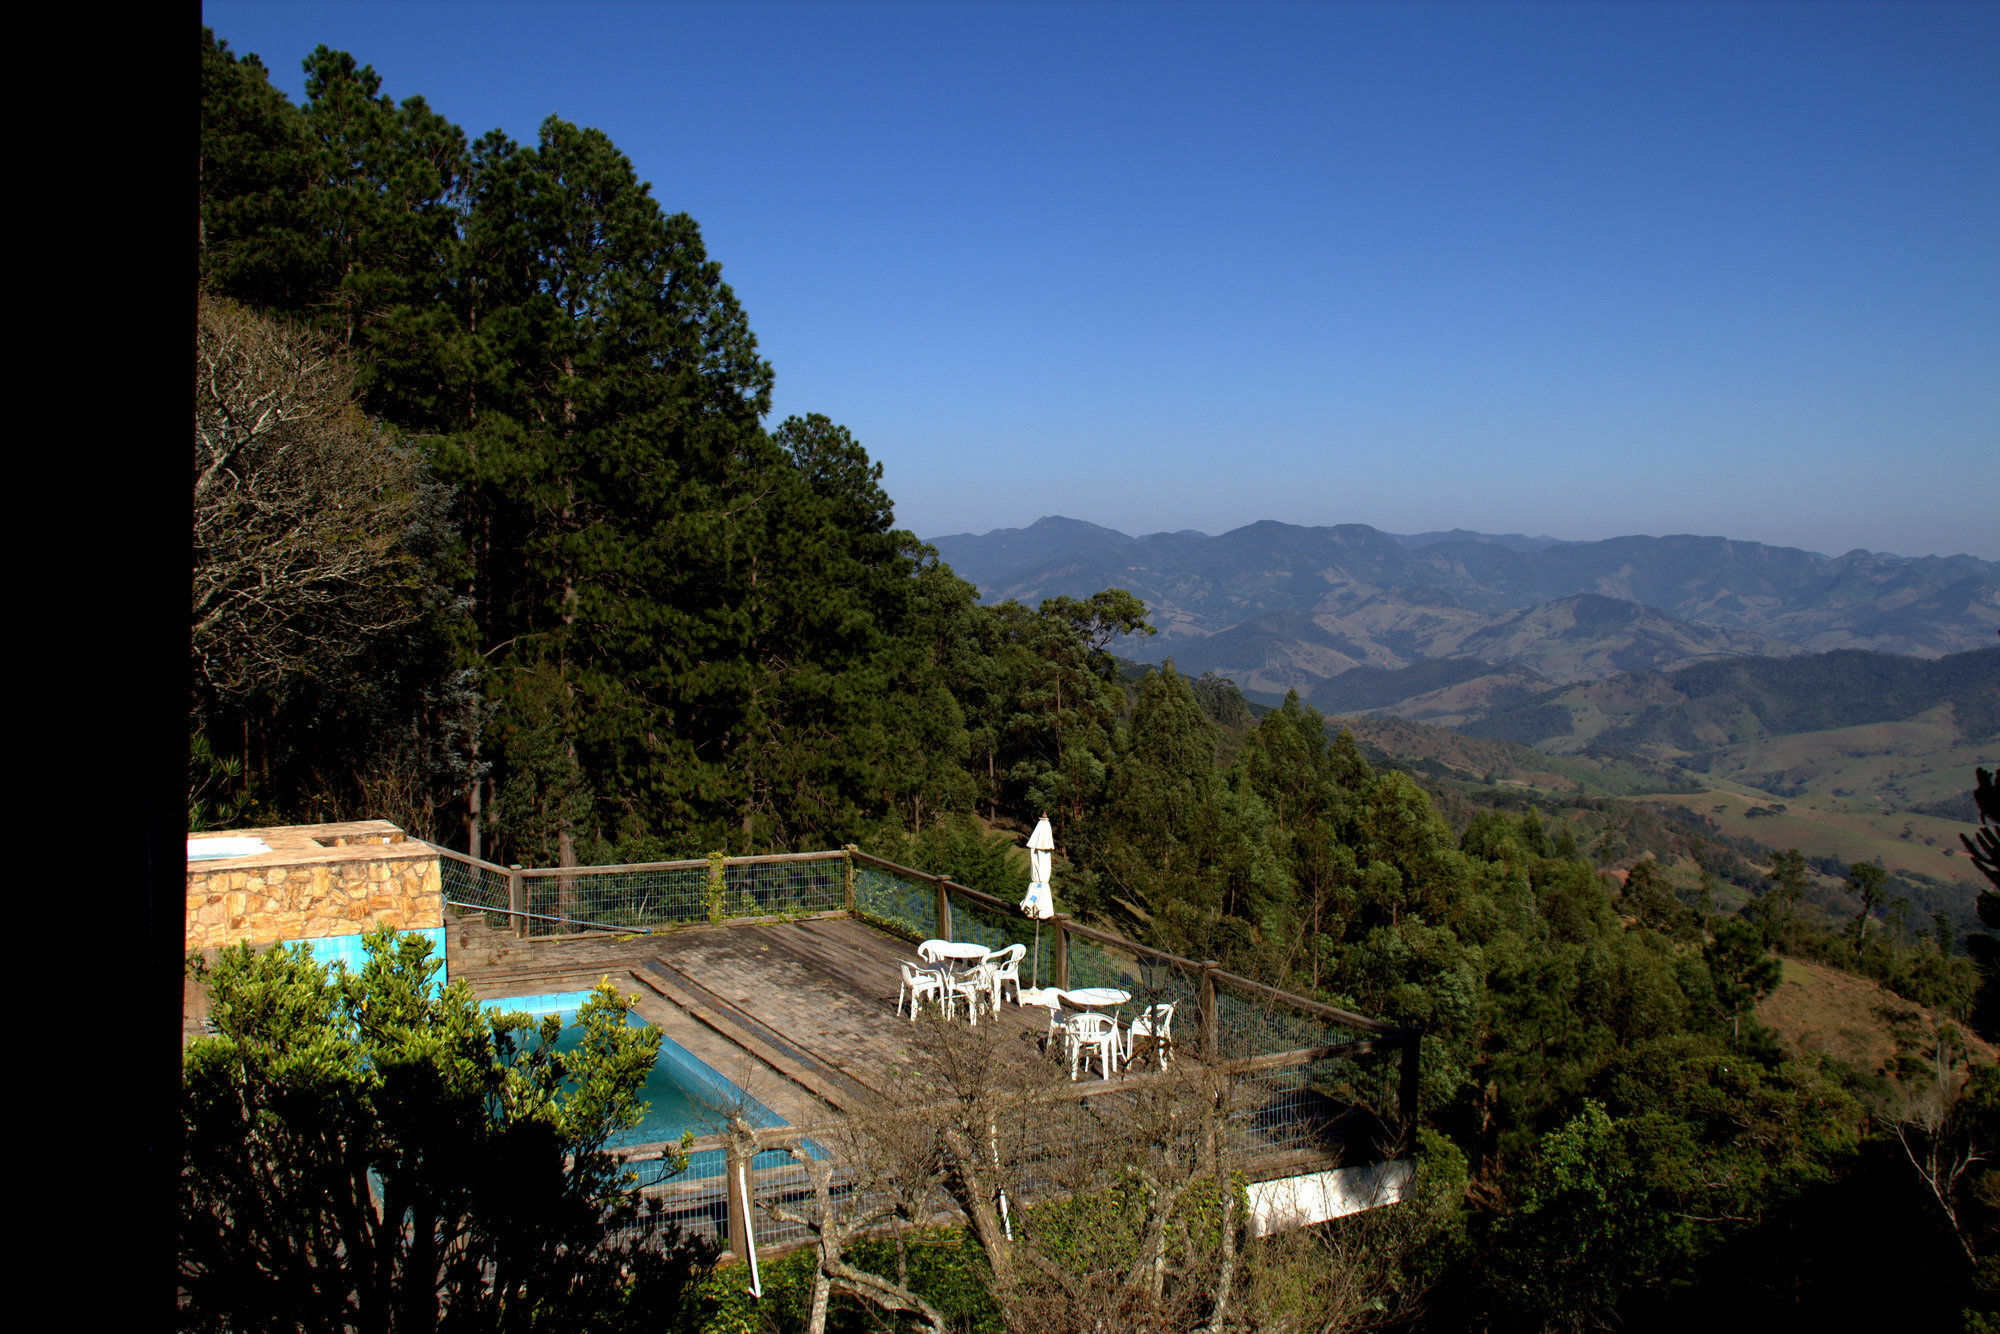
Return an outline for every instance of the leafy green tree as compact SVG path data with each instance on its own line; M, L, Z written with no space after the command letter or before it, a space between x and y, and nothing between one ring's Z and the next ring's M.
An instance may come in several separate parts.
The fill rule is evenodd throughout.
M1684 912L1665 874L1651 857L1637 860L1627 873L1624 894L1625 902L1639 919L1650 927L1671 934L1679 934L1684 923Z
M1704 951L1717 1008L1728 1020L1732 1045L1740 1045L1742 1014L1774 989L1782 979L1782 964L1766 952L1761 934L1751 923L1732 917L1718 921Z
M736 835L746 851L850 834L875 803L907 805L908 825L920 832L926 817L969 805L968 785L947 776L966 759L965 727L945 677L952 618L971 600L971 589L936 566L935 553L893 527L891 502L880 486L881 470L847 429L816 413L786 420L771 437L781 456L745 541L743 716L728 752L730 785L740 793Z
M438 1327L543 1330L619 1327L631 1301L670 1306L710 1259L701 1247L681 1243L669 1224L640 1221L626 1172L605 1148L609 1135L637 1124L644 1109L636 1094L657 1054L658 1031L627 1024L627 1003L605 983L581 1009L576 1047L559 1052L560 1019L486 1014L463 982L440 988L429 941L383 929L367 937L368 960L357 975L314 963L305 947L230 948L200 973L216 1034L193 1041L185 1054L180 1263L191 1328L400 1331ZM663 1251L608 1245L605 1226L622 1222L663 1235Z
M1217 731L1201 708L1188 681L1169 662L1142 680L1132 717L1108 781L1107 803L1099 822L1095 859L1118 900L1169 950L1219 956L1251 946L1256 938L1276 936L1289 896L1289 881L1263 834L1267 821L1255 799L1229 790L1216 764Z
M1770 887L1764 899L1766 918L1774 940L1780 942L1787 952L1795 951L1799 916L1808 882L1808 873L1803 853L1794 848L1774 855L1769 875Z
M1753 1226L1828 1179L1854 1146L1854 1104L1810 1067L1786 1063L1771 1071L1757 1061L1721 1052L1703 1038L1675 1033L1633 1048L1608 1069L1597 1095L1539 1143L1536 1163L1523 1181L1523 1200L1495 1228L1494 1280L1503 1304L1523 1326L1552 1329L1602 1328L1632 1314L1638 1303L1691 1281L1705 1256L1735 1229Z
M1588 1329L1610 1314L1634 1267L1655 1265L1668 1222L1646 1197L1642 1169L1633 1160L1619 1127L1600 1102L1588 1100L1578 1113L1545 1138L1523 1202L1505 1221L1495 1279L1509 1305L1550 1329Z
M1008 730L1017 759L1011 773L1022 794L1021 809L1050 812L1065 828L1080 824L1104 782L1114 720L1124 700L1108 645L1121 634L1150 633L1142 603L1125 590L1106 589L1083 600L1060 597L1044 601L1024 628L1023 674L1014 689Z
M1961 834L1960 839L1973 863L1996 888L2000 888L2000 784L1996 784L1994 774L1984 769L1976 769L1975 806L1979 814L1981 827L1970 836Z
M1980 980L1973 1002L1972 1025L1990 1039L2000 1036L2000 933L2000 887L2000 788L1993 773L1978 768L1974 798L1982 826L1971 836L1959 836L1974 864L1995 886L1995 891L1981 891L1975 902L1975 912L1984 931L1967 936L1964 948L1980 970Z
M1886 896L1887 873L1881 866L1871 863L1858 862L1851 864L1845 886L1848 892L1859 899L1861 906L1852 926L1852 946L1858 953L1862 947L1867 921Z

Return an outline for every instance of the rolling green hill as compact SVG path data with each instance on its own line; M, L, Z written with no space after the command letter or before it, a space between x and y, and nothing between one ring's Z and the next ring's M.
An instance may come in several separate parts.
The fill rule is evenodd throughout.
M1561 754L1599 743L1675 760L1784 735L1899 721L1949 705L1954 742L1980 741L2000 735L2000 649L1982 649L1934 659L1846 650L1791 658L1747 658L1693 666L1674 673L1635 673L1571 686L1516 706L1499 708L1464 726L1469 735L1519 741Z

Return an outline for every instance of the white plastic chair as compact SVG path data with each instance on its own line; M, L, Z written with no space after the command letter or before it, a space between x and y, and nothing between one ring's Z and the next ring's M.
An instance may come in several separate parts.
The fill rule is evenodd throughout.
M990 967L983 963L977 967L962 973L952 973L945 976L947 994L952 997L964 996L968 1003L968 1010L972 1025L976 1027L979 1002L983 994L997 991L990 979Z
M951 942L934 938L923 941L917 948L917 954L925 963L936 964L942 961L943 957L939 950Z
M1028 948L1017 943L983 956L982 963L992 968L992 1008L997 1013L1003 998L1004 983L1013 983L1017 1007L1021 1004L1021 987L1018 968Z
M1073 1017L1064 1013L1061 1004L1062 991L1054 988L1048 988L1038 993L1039 1003L1046 1005L1049 1011L1049 1027L1043 1050L1052 1048L1058 1037L1059 1031L1067 1033L1069 1019Z
M940 1002L949 1018L952 997L945 993L943 974L902 960L899 964L901 975L897 1012L902 1014L904 995L908 996L910 1018L914 1022L916 1006L920 999L928 998Z
M1166 1071L1172 1046L1171 1029L1172 1016L1177 1001L1152 1005L1131 1022L1126 1032L1124 1058L1125 1064L1129 1067L1133 1058L1135 1039L1149 1038L1158 1057L1159 1070Z
M1118 1024L1108 1016L1092 1013L1075 1015L1067 1024L1071 1079L1078 1078L1079 1060L1087 1072L1090 1052L1095 1051L1104 1077L1107 1081L1119 1062Z

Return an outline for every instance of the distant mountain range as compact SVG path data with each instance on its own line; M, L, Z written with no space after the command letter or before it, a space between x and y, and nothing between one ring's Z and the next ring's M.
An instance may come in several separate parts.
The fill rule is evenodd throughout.
M1125 587L1145 601L1159 635L1120 644L1118 652L1147 662L1172 657L1185 672L1217 671L1262 696L1297 689L1325 710L1346 712L1366 697L1379 709L1443 691L1433 717L1486 715L1564 684L1748 656L1777 657L1852 648L1933 657L1991 646L2000 623L2000 565L1968 556L1906 558L1857 550L1838 557L1712 536L1623 537L1594 542L1455 531L1400 536L1357 524L1310 528L1264 520L1214 537L1184 531L1138 537L1058 515L1022 528L931 539L944 559L989 601L1087 595L1107 587Z

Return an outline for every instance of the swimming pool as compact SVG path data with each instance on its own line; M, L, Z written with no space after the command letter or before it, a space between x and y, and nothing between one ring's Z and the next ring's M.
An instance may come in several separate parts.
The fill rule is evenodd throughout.
M699 1138L724 1132L724 1108L740 1105L746 1118L757 1127L787 1126L788 1122L662 1032L659 1055L638 1095L648 1106L639 1125L608 1137L607 1147L615 1148L677 1140L689 1129ZM555 1013L565 1025L557 1043L557 1051L571 1051L582 1039L582 1028L575 1023L577 1012L592 993L586 991L511 997L483 1003L488 1011L525 1012L538 1018ZM690 1175L702 1176L721 1172L724 1155L720 1149L691 1154ZM787 1160L782 1150L770 1150L757 1156L756 1168L776 1166ZM627 1011L627 1026L651 1027L636 1014ZM806 1147L816 1159L824 1154L808 1142Z

